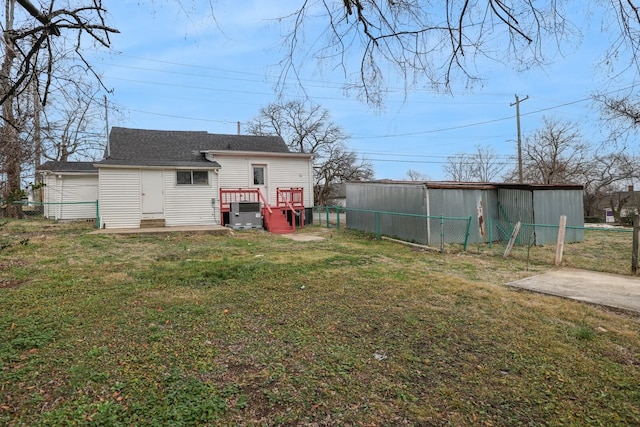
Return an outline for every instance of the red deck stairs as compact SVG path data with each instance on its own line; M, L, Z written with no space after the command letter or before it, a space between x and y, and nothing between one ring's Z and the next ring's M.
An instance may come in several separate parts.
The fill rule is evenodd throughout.
M262 206L262 213L264 221L264 228L268 231L275 234L283 234L294 233L296 229L296 219L299 218L299 223L302 228L304 225L304 207L303 188L278 188L276 191L276 205L270 205L257 187L250 189L220 189L220 194L221 218L225 212L229 212L231 203L239 201L260 202Z
M291 233L295 232L295 225L290 224L288 220L286 215L286 211L282 211L278 209L272 209L270 213L267 209L263 209L264 213L264 221L265 229L270 232L276 234L284 234Z

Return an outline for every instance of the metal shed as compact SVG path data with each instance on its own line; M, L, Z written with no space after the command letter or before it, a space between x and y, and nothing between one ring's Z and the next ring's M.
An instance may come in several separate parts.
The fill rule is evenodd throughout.
M519 184L439 182L376 181L358 181L346 183L347 228L369 232L374 232L408 241L431 245L441 243L478 243L501 239L510 234L516 222L521 221L524 225L517 243L524 244L544 244L555 242L560 215L567 215L567 226L583 227L583 187L579 185L552 186ZM565 242L578 242L583 240L583 230L568 228Z

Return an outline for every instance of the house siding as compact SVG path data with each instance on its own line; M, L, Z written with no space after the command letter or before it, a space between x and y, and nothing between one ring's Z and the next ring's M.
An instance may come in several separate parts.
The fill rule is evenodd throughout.
M43 203L44 201L45 203L43 211L45 218L56 219L59 217L60 206L59 204L62 200L62 192L59 184L59 180L56 175L45 175L44 180L45 187Z
M96 208L95 203L98 198L98 179L97 175L84 176L64 175L47 175L45 179L45 201L44 212L45 217L58 220L71 220L96 219Z
M218 225L221 223L218 202L218 174L210 170L209 173L208 185L176 185L176 170L165 170L163 175L164 177L165 199L165 222L167 226L204 225Z
M308 159L274 159L269 162L269 170L271 174L270 181L271 186L269 190L270 196L270 201L276 202L276 188L302 187L304 194L304 205L308 207L313 206L313 179L309 172L310 170L309 166L310 162ZM292 185L292 183L299 183L299 185Z
M220 179L219 183L220 188L231 189L252 187L251 164L263 164L267 166L267 172L266 183L268 194L265 196L270 204L276 204L276 188L302 187L304 192L304 200L305 206L313 206L313 183L311 174L310 159L305 158L248 156L244 157L228 156L218 154L215 159L221 166Z
M141 214L141 175L139 169L120 169L100 168L99 174L100 204L100 228L138 228L140 224Z

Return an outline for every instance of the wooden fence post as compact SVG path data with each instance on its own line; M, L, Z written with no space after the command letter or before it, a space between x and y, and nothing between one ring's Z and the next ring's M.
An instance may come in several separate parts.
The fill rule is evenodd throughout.
M565 238L567 215L561 215L560 220L558 232L556 249L555 260L555 265L557 266L561 265L562 261L564 244Z
M514 245L517 236L521 227L521 223L522 222L518 221L515 226L511 236L504 254L503 257L504 258L508 257Z
M633 275L638 275L640 271L638 264L639 251L640 241L640 215L636 214L634 218L633 227L633 232L632 255L632 267L631 267Z

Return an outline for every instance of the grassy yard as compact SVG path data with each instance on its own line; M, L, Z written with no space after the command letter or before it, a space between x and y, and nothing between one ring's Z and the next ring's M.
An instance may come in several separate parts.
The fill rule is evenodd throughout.
M609 229L587 229L584 233L584 240L579 243L568 243L564 245L562 266L610 273L627 275L631 275L632 243L633 234L630 229L613 228ZM540 265L553 265L555 260L556 247L555 243L541 246L529 247L525 245L515 246L508 257ZM506 248L506 242L493 243L491 248L486 244L471 244L467 250L471 253L498 256L502 256ZM451 248L451 252L462 251L462 247Z
M303 232L324 233L324 241L298 242L260 232L237 232L230 236L174 234L160 235L93 235L88 224L62 225L41 221L12 222L0 228L0 379L0 425L230 425L478 425L482 426L553 425L640 425L640 318L557 298L507 289L503 283L551 268L535 260L509 259L476 253L441 254L423 251L347 231L308 227Z

